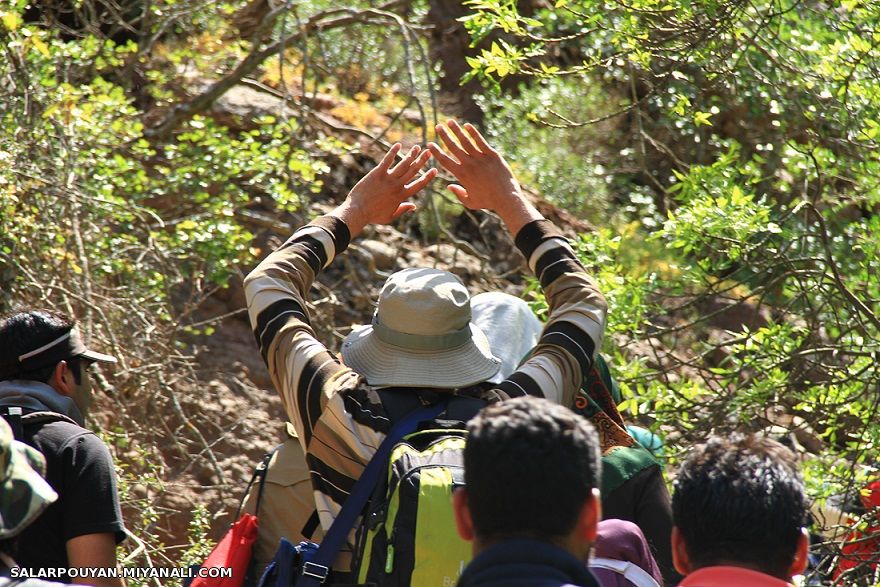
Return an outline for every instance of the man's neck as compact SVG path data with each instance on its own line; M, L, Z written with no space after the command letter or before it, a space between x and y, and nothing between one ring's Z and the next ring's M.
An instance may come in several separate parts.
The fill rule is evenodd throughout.
M499 543L511 540L532 540L552 545L561 549L567 552L579 560L585 561L589 560L592 544L587 543L577 540L573 536L554 537L550 538L524 534L513 534L509 535L494 536L490 538L485 538L475 537L473 544L473 554L476 556L486 549Z

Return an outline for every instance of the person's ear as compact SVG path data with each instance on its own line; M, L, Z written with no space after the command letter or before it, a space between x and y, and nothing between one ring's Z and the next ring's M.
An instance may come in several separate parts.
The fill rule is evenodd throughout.
M809 548L809 535L806 528L801 528L793 560L789 568L789 577L803 574L807 567L809 562L808 558Z
M599 489L594 488L584 503L579 514L577 525L579 536L586 542L591 544L595 542L598 534L598 524L601 519L601 501Z
M69 397L74 390L74 385L75 381L71 369L66 361L60 361L55 367L49 382L49 385L55 389L59 393Z
M467 490L464 488L458 488L453 493L453 507L456 526L458 534L463 540L472 541L475 537L472 520L467 500Z
M677 572L684 576L688 575L692 570L685 542L681 533L678 527L674 526L672 529L671 538L673 564Z

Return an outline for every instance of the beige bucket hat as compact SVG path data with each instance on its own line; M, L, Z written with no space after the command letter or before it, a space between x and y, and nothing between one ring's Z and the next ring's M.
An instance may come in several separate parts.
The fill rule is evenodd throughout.
M369 384L378 387L402 386L411 387L461 388L488 380L499 370L501 363L492 353L485 335L471 320L470 295L461 281L449 272L428 268L410 268L392 274L386 281L380 293L376 311L371 325L358 327L344 340L341 351L346 364L365 377Z

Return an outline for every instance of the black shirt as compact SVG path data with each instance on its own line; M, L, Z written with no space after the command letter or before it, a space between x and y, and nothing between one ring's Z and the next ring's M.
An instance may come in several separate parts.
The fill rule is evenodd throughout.
M659 465L654 465L644 468L608 494L602 494L602 519L618 519L631 521L639 526L648 542L653 555L667 585L676 585L684 578L675 570L672 559L671 531L673 524L671 502Z
M24 442L38 449L46 459L46 479L60 497L19 535L16 562L24 568L65 568L69 566L66 550L66 541L79 536L100 533L114 533L118 545L125 538L124 525L121 513L112 458L108 448L95 434L71 422L59 421L28 423L24 420Z

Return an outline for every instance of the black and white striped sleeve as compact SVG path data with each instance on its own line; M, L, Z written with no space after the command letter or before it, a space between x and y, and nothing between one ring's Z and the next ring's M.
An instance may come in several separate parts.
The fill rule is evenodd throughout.
M527 260L530 268L538 278L549 305L549 318L538 344L528 359L507 379L498 386L510 396L537 395L569 406L582 382L583 376L591 367L597 351L601 346L605 325L607 306L605 299L576 256L567 240L552 223L546 220L538 220L525 225L516 236L516 244Z
M330 216L323 216L296 231L287 241L258 265L245 279L245 291L252 328L261 353L267 365L274 384L280 393L286 412L298 431L303 442L307 444L327 401L323 391L328 381L346 370L314 335L306 306L306 295L318 272L329 264L337 254L346 248L350 239L348 228L340 219Z

